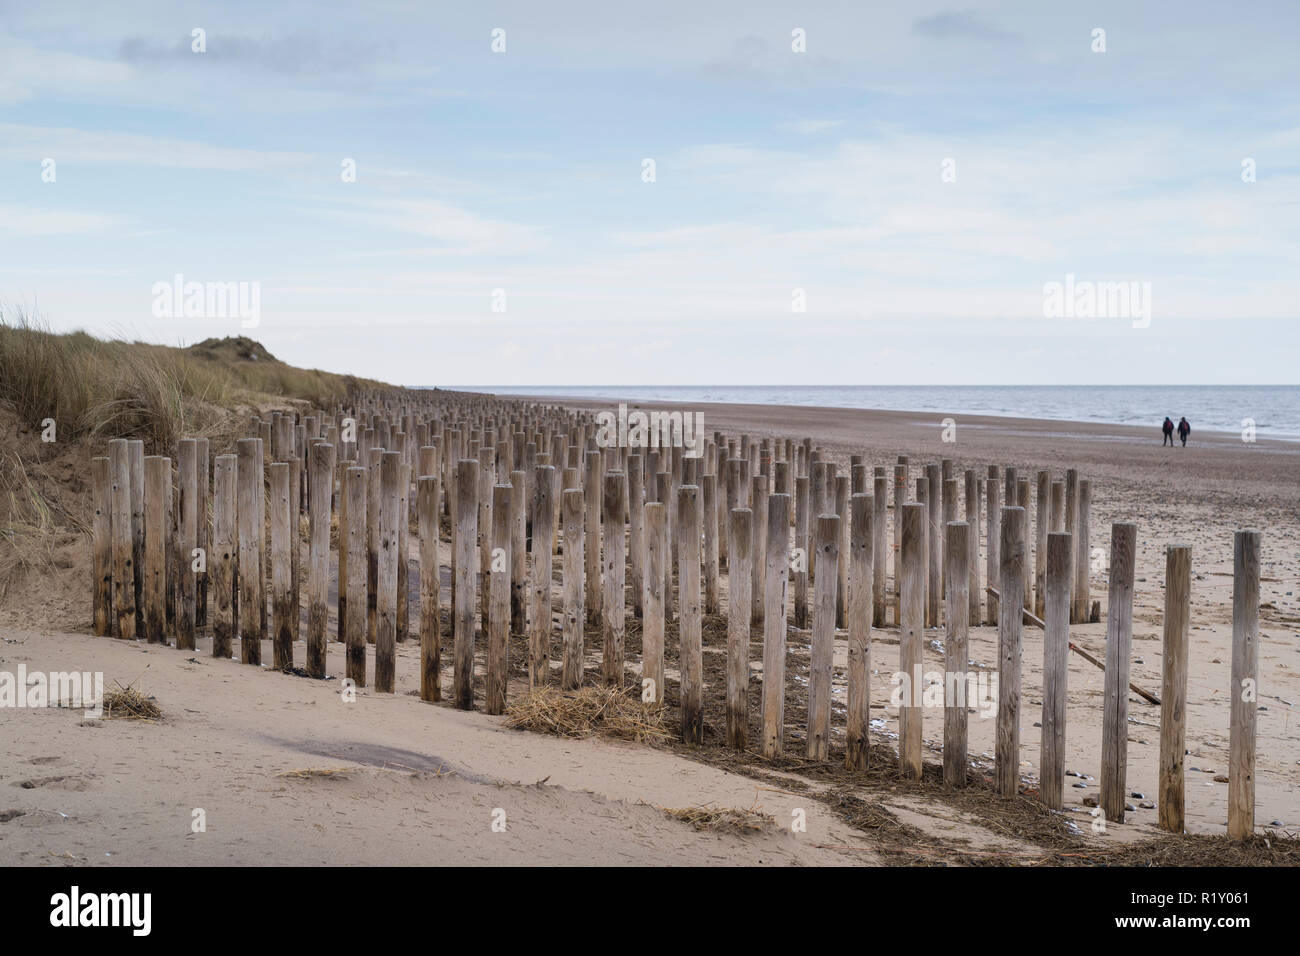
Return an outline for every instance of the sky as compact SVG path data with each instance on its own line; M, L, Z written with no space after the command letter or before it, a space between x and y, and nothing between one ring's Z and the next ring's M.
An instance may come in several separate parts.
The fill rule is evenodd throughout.
M222 2L0 3L0 301L61 329L172 344L245 333L289 363L418 385L1300 383L1300 3L1041 3L681 2L269 3ZM191 313L165 299L177 276L201 289L238 282L250 307L241 319L205 299ZM1106 315L1084 304L1100 283L1120 283L1131 296ZM1047 290L1068 285L1078 309L1052 311Z

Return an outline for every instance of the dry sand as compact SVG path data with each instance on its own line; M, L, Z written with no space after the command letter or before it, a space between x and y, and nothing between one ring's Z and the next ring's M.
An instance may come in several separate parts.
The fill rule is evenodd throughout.
M872 834L850 827L824 803L798 791L698 762L675 752L627 742L559 739L505 728L501 719L418 700L418 641L399 646L397 693L343 702L338 681L320 682L212 659L205 638L195 654L89 636L88 543L64 540L56 550L56 571L30 579L0 606L0 669L103 671L107 683L132 683L155 697L168 716L162 723L84 720L79 710L6 710L0 756L0 863L7 864L729 863L848 864L890 861ZM1075 467L1093 482L1093 544L1108 548L1110 522L1131 519L1140 526L1132 681L1159 693L1165 544L1181 540L1193 545L1193 606L1188 728L1187 808L1190 833L1224 833L1227 755L1233 530L1252 526L1264 531L1257 824L1300 829L1300 727L1289 726L1300 691L1300 559L1296 552L1300 445L1197 434L1188 449L1161 448L1159 430L957 416L957 442L943 444L938 414L730 405L693 406L712 430L812 439L843 465L856 453L874 466L908 453L914 464L951 457L959 468L1015 464L1022 474ZM1066 766L1093 778L1065 793L1081 827L1089 827L1080 799L1098 792L1103 674L1071 654ZM877 792L860 790L927 835L1010 852L1027 849L1010 833L901 788ZM1127 787L1155 799L1159 708L1132 697ZM699 833L654 808L696 805L760 809L776 818L771 830L745 835ZM1041 632L1025 628L1022 736L1025 780L1032 787L1038 764ZM883 706L898 659L888 628L875 636L873 702ZM1155 810L1139 810L1100 839L1129 840L1154 834ZM971 716L970 745L974 761L993 751L993 720ZM996 630L973 628L970 657L995 662ZM1104 658L1104 623L1071 628L1074 640ZM896 714L878 705L872 742L889 745L897 731ZM937 760L943 715L925 714L927 760ZM347 774L298 778L285 771L339 768ZM329 672L342 676L342 653L330 643ZM1105 609L1105 579L1095 574L1090 587ZM807 813L807 832L790 832L796 809ZM927 646L926 669L941 669L941 654ZM207 831L192 832L194 810L203 809ZM836 744L842 746L842 706L836 706ZM609 408L611 403L563 401L572 407ZM836 702L843 703L843 672L836 671ZM492 829L496 810L504 811L505 831ZM843 640L837 643L837 669L846 661Z

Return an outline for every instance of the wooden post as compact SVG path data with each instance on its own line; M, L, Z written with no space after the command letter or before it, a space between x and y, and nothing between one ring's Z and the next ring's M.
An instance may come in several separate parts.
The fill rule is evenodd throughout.
M628 533L628 567L630 578L628 582L633 614L639 619L643 613L645 549L644 524L644 474L641 454L629 454L626 474Z
M139 635L144 633L143 598L144 556L144 453L142 440L135 439L127 441L127 450L130 486L130 507L134 604L135 612L135 627L134 634ZM193 555L187 555L187 568L192 563ZM190 650L195 645L191 637ZM195 483L197 495L197 473ZM196 541L197 537L197 522L196 518Z
M753 577L750 568L751 563L759 563L750 548L753 537L753 510L736 508L730 512L728 530L728 552L731 556L729 575L731 586L727 619L728 632L726 740L728 747L742 752L746 748L748 724L748 692L750 649L750 631Z
M765 554L766 550L767 517L769 493L767 476L762 474L751 477L751 509L752 513L750 551L748 563L750 567L751 580L750 589L750 616L751 624L757 625L762 623L764 607L764 566L757 556Z
M1124 823L1126 793L1127 721L1133 609L1133 589L1137 527L1132 523L1115 523L1112 527L1109 594L1107 609L1107 630L1100 803L1107 822Z
M946 524L945 554L947 569L945 664L943 774L945 786L964 787L967 781L968 722L967 717L969 683L966 679L969 666L968 648L970 563L969 543L971 531L969 523L953 521Z
M232 655L232 639L236 631L235 608L235 568L238 555L237 506L238 484L238 458L235 454L216 455L213 464L213 544L209 567L214 608L212 628L212 657L220 659L229 659Z
M1065 480L1053 480L1051 486L1051 513L1050 532L1065 533Z
M851 483L851 475L837 475L834 480L833 513L840 518L838 552L835 570L837 577L837 584L835 606L835 628L847 628L848 581L849 575L849 548L848 539L850 528L849 494Z
M369 449L367 466L367 641L373 645L377 639L379 593L378 576L382 490L381 464L384 451L382 447L376 446ZM454 540L455 514L451 519ZM454 477L454 466L450 472Z
M509 607L511 575L510 568L511 528L509 506L512 490L509 484L495 484L492 490L493 495L491 545L489 572L489 599L485 701L485 711L489 714L500 714L505 712L507 690L508 638L510 619Z
M855 494L851 498L850 537L850 567L848 619L848 690L846 768L852 770L867 770L869 750L871 629L874 615L878 612L883 619L883 603L876 601L876 585L884 580L879 571L884 562L883 552L876 564L874 551L876 543L884 539L875 523L885 483L883 477L877 477L874 484L875 495Z
M113 502L113 482L110 457L99 456L92 459L91 465L94 496L94 512L92 530L93 591L93 631L96 636L106 636L112 632L113 622L112 597L113 575L113 544L111 522Z
M901 627L900 587L901 579L901 537L903 512L902 507L907 501L907 466L901 463L894 466L893 485L893 498L894 504L893 527L892 560L894 572L893 584L894 625Z
M367 556L367 469L355 464L344 471L344 495L347 500L349 518L346 541L340 540L340 551L347 550L347 580L341 584L347 591L346 621L343 625L346 643L345 676L353 680L358 688L366 685L366 654L368 621L367 594L368 563ZM437 619L436 590L433 608L435 627ZM424 689L424 675L427 665L422 665L422 696ZM436 686L436 665L434 671ZM426 621L428 612L425 608Z
M763 647L764 675L762 688L763 756L778 757L783 751L786 637L790 560L789 533L792 500L788 494L775 494L768 498L768 533L766 543L764 586L764 624Z
M526 473L519 468L510 472L511 489L510 508L512 534L511 539L511 633L517 637L527 634L527 593L528 589L527 568L527 486Z
M244 664L261 665L261 613L258 605L265 600L260 590L262 554L259 550L258 522L261 516L259 501L264 487L256 449L261 439L248 438L237 441L238 459L237 467L238 497L237 517L239 548L238 586L239 590L239 631L241 646L241 660Z
M1247 839L1254 834L1255 794L1256 732L1258 680L1261 533L1255 530L1241 530L1234 534L1233 631L1230 696L1230 733L1228 801L1228 836L1233 839Z
M1078 486L1074 567L1074 576L1071 619L1073 623L1088 623L1090 616L1090 591L1089 586L1090 556L1090 529L1091 481L1081 479Z
M721 609L719 555L719 532L717 478L716 474L708 473L700 477L704 514L704 563L705 585L705 613L709 615L718 615ZM757 555L752 558L757 561Z
M928 509L927 549L928 555L928 575L926 613L926 627L939 627L942 592L941 571L942 567L943 511L943 493L939 465L931 463L924 466L928 490L926 501Z
M903 700L899 715L900 768L915 780L920 780L922 772L922 735L923 713L916 679L922 667L922 648L925 612L926 506L919 502L903 504L900 562L900 671L905 682Z
M374 689L381 693L394 693L398 588L398 527L400 464L401 454L395 451L384 451L380 459L378 513L374 523L378 530L376 598L375 676ZM460 500L476 507L476 490L474 485L466 486L462 483L460 487ZM473 551L476 541L472 534L467 542L469 558L467 567L471 580L474 573ZM471 590L469 606L458 606L458 612L468 613L472 619L474 610Z
M659 705L663 703L664 665L663 659L665 620L665 593L664 588L665 568L668 564L666 504L656 501L645 504L645 516L647 555L642 643L643 672L642 687L644 700L648 680L653 702Z
M1069 534L1052 532L1048 535L1043 568L1044 578L1043 698L1041 724L1041 765L1039 795L1042 803L1050 809L1061 810L1063 803L1068 678L1069 612L1069 582L1071 577L1072 541Z
M1025 569L1024 539L1025 509L1017 506L1002 508L999 545L1000 563L999 589L1002 599L998 601L999 619L999 694L995 746L995 791L1004 798L1018 795L1020 740L1019 714L1020 710L1022 637L1022 603Z
M196 647L195 617L196 611L196 578L193 566L198 530L197 469L197 443L192 439L183 439L178 442L179 526L178 568L180 591L177 626L177 649L192 650Z
M581 687L584 667L585 615L584 611L585 531L585 512L584 491L579 488L570 488L563 491L562 508L564 553L562 573L563 579L563 608L562 629L563 649L562 690L576 690Z
M941 579L942 594L946 600L949 584L948 574L947 549L948 536L946 529L948 524L958 521L957 510L957 483L955 478L945 477L943 483L943 517L940 532L943 539L941 551L943 563ZM952 464L945 459L945 466ZM946 603L944 612L946 615Z
M977 626L982 622L981 613L981 596L979 562L980 518L980 483L974 469L966 469L964 475L965 489L965 512L968 529L968 625Z
M1044 614L1046 587L1047 544L1051 518L1051 477L1049 471L1041 470L1037 474L1036 497L1034 584L1034 600L1032 610L1040 619Z
M145 523L145 553L142 588L144 635L148 643L166 643L166 584L167 576L166 539L167 505L171 498L171 462L169 458L149 455L145 460Z
M624 531L626 520L626 497L627 487L624 474L616 470L604 474L602 539L604 543L602 559L602 596L603 676L606 684L621 685L623 681L624 658L626 546Z
M396 641L403 644L409 635L409 544L411 465L400 450L397 509L397 589ZM332 482L332 472L328 479Z
M682 737L687 743L703 744L703 677L701 615L701 504L698 485L681 485L678 490L678 587L681 670Z
M992 465L988 467L986 486L986 579L991 587L993 583L1000 581L1001 565L1000 549L1001 531L1001 518L1000 491L998 481L998 466ZM986 623L995 624L999 621L999 600L990 593L987 598Z
M1162 678L1158 799L1159 827L1179 835L1185 830L1185 742L1191 583L1191 546L1171 543L1167 548L1162 666Z
M535 469L532 527L532 568L529 643L530 649L529 682L530 691L539 690L548 683L550 667L551 613L551 592L553 557L548 530L553 524L553 512L556 504L552 496L552 473L554 466L540 466ZM598 487L585 488L587 510L586 519L587 545L591 543L591 524L590 497L598 494ZM585 569L592 574L590 555L584 554ZM597 468L599 464L599 452L596 456ZM590 597L589 581L586 596ZM589 457L588 468L593 467Z
M809 553L809 532L811 503L810 478L806 475L797 475L796 480L795 523L795 535L794 546L801 556L801 562L792 568L792 574L794 581L794 627L807 628L808 606L809 569L811 565L811 557Z
M883 468L878 467L873 478L872 552L873 558L872 568L873 574L872 592L873 608L873 623L877 628L886 626L886 599L887 561L888 479L885 475Z
M600 565L601 561L601 518L603 509L602 492L603 461L599 451L589 451L586 456L586 475L584 487L586 512L585 573L585 607L588 625L598 626L601 621ZM538 536L534 522L534 539Z
M290 489L291 469L287 462L273 462L270 467L271 580L272 588L272 637L273 665L276 670L292 669L293 665L293 632L291 618L298 610L296 598L292 588L292 571L290 553L293 542L291 529L294 523L291 513Z
M196 579L196 627L205 627L208 623L207 605L208 601L209 573L211 562L211 546L208 507L210 500L210 455L209 438L197 438L197 478L198 530L197 547L201 549L204 555L204 570L199 572Z
M479 461L473 458L463 458L456 462L457 486L455 590L453 664L453 700L456 707L465 710L473 710L473 677L475 634L477 611L476 592L478 532L478 489ZM538 524L535 514L533 539L535 548L539 545L550 556L548 523ZM549 481L539 482L539 491L544 487L549 496Z
M320 678L326 677L330 532L335 446L327 442L318 442L311 447L309 468L310 480L308 607L306 653L305 669L310 677ZM297 595L294 599L294 612L297 613ZM392 692L391 678L387 692Z
M830 709L836 602L838 583L837 567L840 547L840 518L836 515L818 515L815 543L817 573L814 584L814 611L809 680L808 726L806 752L808 759L825 761L829 756Z
M1066 496L1065 531L1071 534L1075 552L1075 564L1078 563L1078 554L1079 542L1077 532L1078 502L1078 469L1068 469L1066 473ZM1072 611L1075 585L1072 579L1071 584L1071 605ZM1078 569L1074 568L1077 575Z
M125 439L114 439L109 442L112 476L110 525L113 543L112 604L116 614L114 636L124 639L135 639L135 623L134 562L131 515L130 473L129 450Z

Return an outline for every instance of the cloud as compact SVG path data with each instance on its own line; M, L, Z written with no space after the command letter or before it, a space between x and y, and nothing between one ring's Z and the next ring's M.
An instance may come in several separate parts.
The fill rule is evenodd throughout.
M1019 34L996 26L985 21L978 12L971 10L944 11L913 21L912 32L917 35L947 39L971 39L1004 42L1018 42L1023 39Z
M278 151L264 151L212 145L195 141L164 138L132 133L12 124L0 124L0 157L28 161L48 156L62 162L211 169L231 171L295 167L314 161L310 154Z
M207 32L205 52L197 53L192 48L192 38L188 34L173 41L160 41L138 36L128 37L119 44L118 56L121 60L138 66L147 67L180 62L256 69L285 75L329 77L341 73L355 73L367 70L382 59L386 46L379 43L362 41L354 37L343 37L329 43L310 33L292 33L276 36L251 37Z
M0 204L0 233L10 237L35 237L95 234L118 226L117 218L96 213L71 210L58 210L18 204Z

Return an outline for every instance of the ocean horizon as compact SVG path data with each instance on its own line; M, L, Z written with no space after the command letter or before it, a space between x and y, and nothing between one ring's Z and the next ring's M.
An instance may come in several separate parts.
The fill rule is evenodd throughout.
M453 388L507 395L542 395L560 398L834 407L1000 417L1151 427L1157 434L1166 414L1175 421L1186 416L1194 435L1201 431L1240 433L1252 422L1258 437L1300 442L1300 385L1204 385L1160 386L1132 385L990 386L714 385L692 386L621 385L589 386L532 385L528 386L474 385Z

